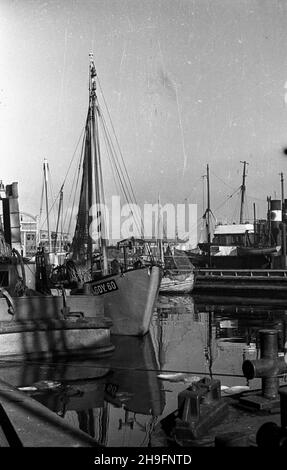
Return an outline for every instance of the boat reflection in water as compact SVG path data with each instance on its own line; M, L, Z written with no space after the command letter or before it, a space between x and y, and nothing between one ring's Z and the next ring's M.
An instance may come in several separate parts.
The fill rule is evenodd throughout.
M279 338L279 348L283 349L286 334L287 316L287 304L285 310L282 305L267 304L253 302L249 304L245 301L241 303L238 300L237 304L232 303L232 299L228 298L225 303L219 302L214 299L197 299L195 309L198 313L213 314L213 321L216 331L216 339L220 342L244 343L248 346L255 344L259 349L258 338L258 331L261 329L277 329Z
M285 311L282 305L252 303L248 305L236 298L238 304L232 303L232 299L221 299L217 301L216 297L159 297L157 316L153 316L152 333L158 343L159 355L161 359L161 369L170 372L180 371L189 374L213 376L221 380L221 383L228 386L245 385L246 381L242 373L242 364L245 359L255 359L259 353L259 330L266 328L273 328L279 330L279 352L283 351L287 336L287 307ZM256 379L249 384L252 388L257 387L260 381Z
M18 387L65 419L71 424L92 436L98 443L107 446L148 446L154 426L158 418L163 412L165 404L165 396L161 383L157 378L159 366L155 350L150 335L148 334L143 337L115 336L111 340L115 347L115 353L101 359L90 360L80 359L72 361L48 363L43 361L39 363L31 362L16 363L12 361L1 365L1 373L4 380Z

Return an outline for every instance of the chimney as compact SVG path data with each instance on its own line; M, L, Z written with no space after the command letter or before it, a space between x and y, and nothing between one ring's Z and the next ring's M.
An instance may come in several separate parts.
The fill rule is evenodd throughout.
M11 247L21 251L21 244L20 223L20 219L18 197L18 182L14 182L10 185L6 185L6 197L2 198L3 208L3 214L4 234L5 240Z

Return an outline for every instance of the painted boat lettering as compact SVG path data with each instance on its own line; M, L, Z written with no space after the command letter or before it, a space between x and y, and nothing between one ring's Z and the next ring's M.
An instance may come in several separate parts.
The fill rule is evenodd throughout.
M118 290L118 287L115 281L114 280L110 280L108 281L104 281L99 284L93 286L93 290L96 295L102 295L109 292L113 291Z
M105 392L112 397L115 398L118 391L119 386L116 384L111 383L107 383L105 386Z

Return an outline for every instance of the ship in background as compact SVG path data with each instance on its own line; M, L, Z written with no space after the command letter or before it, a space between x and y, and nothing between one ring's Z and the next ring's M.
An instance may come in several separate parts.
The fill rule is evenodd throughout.
M198 244L196 249L187 251L189 258L194 265L198 268L233 269L278 269L286 267L286 230L285 225L287 218L287 199L284 199L284 186L283 175L281 172L281 185L282 197L280 200L267 197L267 215L266 219L258 219L256 216L256 207L253 203L253 222L244 220L244 212L246 188L246 167L248 163L244 160L243 167L242 183L240 187L241 197L239 223L226 224L216 223L212 237L211 221L211 217L209 177L209 165L207 165L207 207L203 219L205 223L204 228L206 232L205 241Z

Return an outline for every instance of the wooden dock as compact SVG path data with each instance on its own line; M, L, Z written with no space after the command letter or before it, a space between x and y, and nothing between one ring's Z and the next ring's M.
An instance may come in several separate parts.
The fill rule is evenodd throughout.
M236 294L241 293L263 297L275 296L287 297L287 269L282 269L278 270L272 269L256 269L252 270L246 269L223 269L206 268L197 270L195 278L194 293L199 294L213 293L217 295L223 293Z

